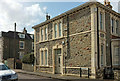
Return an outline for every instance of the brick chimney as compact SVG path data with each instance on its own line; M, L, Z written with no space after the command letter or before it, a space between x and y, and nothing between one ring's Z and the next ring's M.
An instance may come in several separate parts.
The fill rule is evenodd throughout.
M24 26L23 33L26 34L27 32L27 31L25 27Z
M50 14L49 16L47 12L46 16L46 20L49 20L50 18Z
M112 9L112 7L109 0L104 0L104 5L107 6L107 7Z

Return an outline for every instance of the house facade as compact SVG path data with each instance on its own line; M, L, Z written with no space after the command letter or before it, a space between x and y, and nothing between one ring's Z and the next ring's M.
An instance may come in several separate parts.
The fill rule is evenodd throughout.
M20 59L21 60L24 55L24 54L28 54L29 53L34 52L34 35L32 34L27 33L27 30L24 28L23 32L15 32L14 34L14 31L2 32L1 32L0 36L1 34L0 39L0 52L1 60L7 60L7 59L16 57L16 59Z
M54 74L59 74L74 75L79 76L82 71L82 76L87 76L89 72L91 78L96 78L99 73L105 67L112 67L119 68L120 62L119 58L120 58L120 30L120 24L119 26L120 19L120 14L112 10L112 5L111 7L110 2L105 1L104 5L98 2L88 2L70 10L66 12L51 19L48 19L44 22L33 27L35 31L34 36L35 34L34 45L34 54L36 59L35 62L35 66L34 71L53 73Z

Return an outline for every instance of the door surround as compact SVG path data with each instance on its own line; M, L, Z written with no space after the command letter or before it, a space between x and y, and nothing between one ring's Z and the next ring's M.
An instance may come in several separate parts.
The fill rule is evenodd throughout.
M53 70L53 74L55 74L55 49L61 49L61 74L63 74L63 46L61 45L55 44L57 45L53 46L52 51L52 58Z

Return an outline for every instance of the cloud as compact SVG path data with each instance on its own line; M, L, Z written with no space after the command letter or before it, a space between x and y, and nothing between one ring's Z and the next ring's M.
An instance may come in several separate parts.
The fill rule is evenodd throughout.
M45 16L44 9L40 8L40 4L33 4L29 6L24 6L23 3L17 2L14 0L1 0L0 3L0 31L9 31L9 30L13 31L14 29L14 24L16 21L17 25L17 30L19 31L23 30L24 26L25 27L27 28L29 32L33 31L31 27L37 23L40 23L41 19Z

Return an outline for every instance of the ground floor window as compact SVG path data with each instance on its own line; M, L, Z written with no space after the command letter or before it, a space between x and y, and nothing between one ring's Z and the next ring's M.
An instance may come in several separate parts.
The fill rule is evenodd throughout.
M41 65L43 65L43 51L41 51Z
M101 45L101 66L105 65L104 64L104 45Z
M115 53L114 51L113 63L115 65L120 65L120 58L119 60L120 56L120 47L114 47L114 49Z
M45 66L49 65L48 64L48 50L44 48L41 49L40 58L40 65Z

